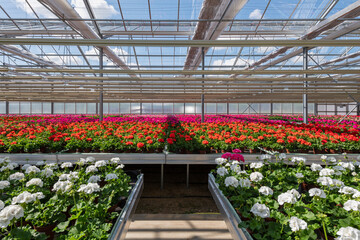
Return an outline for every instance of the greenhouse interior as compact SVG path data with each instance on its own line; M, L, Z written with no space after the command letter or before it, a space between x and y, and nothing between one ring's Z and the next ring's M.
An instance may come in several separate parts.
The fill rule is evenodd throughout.
M360 240L360 0L60 0L0 0L0 239L9 240L56 239L60 240L93 239L225 239L248 240Z

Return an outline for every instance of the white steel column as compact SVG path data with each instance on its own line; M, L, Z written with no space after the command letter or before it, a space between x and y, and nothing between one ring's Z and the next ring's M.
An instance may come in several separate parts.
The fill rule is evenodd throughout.
M205 105L204 100L204 85L202 85L202 89L201 102L201 121L203 124L204 120ZM205 70L205 51L203 46L202 49L202 70ZM204 74L203 73L202 78L204 78ZM204 81L201 82L204 83Z
M100 91L99 100L99 117L100 121L103 121L103 90L101 87ZM103 69L103 49L101 46L99 53L99 68L102 69ZM103 73L100 73L100 77L103 77ZM99 81L102 83L103 81L104 80Z
M306 88L308 87L308 83L305 79L304 83L303 104L303 123L308 124L308 97L306 92L307 90ZM305 47L303 49L303 70L308 70L308 49L309 48ZM304 78L307 78L308 76L308 74L304 74Z

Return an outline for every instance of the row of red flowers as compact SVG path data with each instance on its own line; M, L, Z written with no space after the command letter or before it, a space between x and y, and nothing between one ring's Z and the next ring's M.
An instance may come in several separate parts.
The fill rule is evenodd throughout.
M59 115L53 116L0 116L0 152L16 153L21 152L99 152L162 152L167 144L169 151L178 153L189 152L197 152L226 151L232 149L255 149L262 147L280 151L325 151L331 149L337 151L357 152L360 150L359 135L360 131L356 122L350 121L341 124L329 123L329 118L323 119L313 119L310 124L300 124L294 117L282 116L282 119L266 116L253 116L241 115L237 116L225 115L219 116L211 115L206 117L205 123L199 123L199 116L193 115L165 116L140 116L130 115L107 117L102 123L94 116Z

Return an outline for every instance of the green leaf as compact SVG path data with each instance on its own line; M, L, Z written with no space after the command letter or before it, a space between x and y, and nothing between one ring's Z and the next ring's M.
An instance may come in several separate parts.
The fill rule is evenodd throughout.
M57 233L64 232L69 225L70 221L69 219L68 221L62 222L57 225L56 231Z

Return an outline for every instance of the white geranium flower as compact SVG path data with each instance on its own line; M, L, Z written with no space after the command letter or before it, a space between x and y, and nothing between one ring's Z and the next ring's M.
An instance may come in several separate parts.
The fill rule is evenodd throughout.
M217 158L216 157L215 162L217 165L221 165L227 162L227 159L225 158Z
M360 191L356 191L352 196L352 198L360 198Z
M263 167L264 164L261 162L253 162L255 163L251 163L250 166L251 169L258 169L262 167Z
M251 186L251 183L249 179L247 178L243 179L240 179L239 182L240 187L245 188L247 188Z
M53 170L58 169L58 164L56 163L49 163L51 164L47 164L46 163L45 168L49 168Z
M353 171L355 170L355 166L351 163L347 162L341 162L337 164L345 169L349 169L347 170Z
M296 163L305 163L306 162L306 158L302 157L298 157L296 156L291 158L291 162Z
M333 166L333 169L336 171L345 171L345 168L340 165L336 165L338 166Z
M335 164L337 161L335 157L331 156L327 158L326 161L327 162L333 164Z
M6 165L1 167L0 170L0 172L3 172L8 170L12 171L10 170L14 170L14 168L15 168L13 164L10 163Z
M232 164L230 167L230 168L232 171L237 173L241 171L241 167L237 164Z
M40 200L41 199L45 198L45 195L41 192L37 192L32 195L35 197L35 198Z
M76 192L82 192L87 194L91 194L95 192L99 192L101 190L99 184L95 183L87 183L89 184L84 185L86 184L81 185L78 191Z
M288 156L284 153L280 153L278 157L279 157L280 160L285 160L287 157Z
M38 161L36 164L36 166L42 166L46 164L45 161Z
M39 173L40 171L40 169L35 166L31 166L27 168L25 172L26 174Z
M359 175L355 172L352 172L351 175L353 176L357 176Z
M349 200L344 203L344 207L343 208L347 211L353 210L354 211L360 211L360 202L358 201L353 200Z
M289 221L289 225L292 231L295 232L300 231L298 230L303 230L307 229L307 223L303 220L296 217L291 217Z
M335 174L335 171L333 169L325 168L321 170L320 169L319 175L322 176L330 176Z
M95 164L95 167L99 168L107 165L107 162L104 160L99 160L101 161L97 161Z
M69 168L73 167L73 164L70 162L65 162L63 163L62 163L60 167L63 169L65 168Z
M98 172L98 169L95 167L97 166L91 165L87 167L85 172L88 174L89 173L94 172Z
M114 157L116 158L111 158L110 161L110 163L115 164L120 164L121 162L120 158L118 157Z
M86 161L87 163L91 163L95 162L95 158L90 156L88 157L86 157Z
M357 191L358 193L358 190L351 187L345 186L341 188L340 187L339 193L342 193L348 195L352 195L356 193Z
M29 164L25 164L20 168L24 171L26 171L27 168L33 166Z
M41 187L43 187L43 181L39 178L34 178L30 180L26 183L26 187L29 187L33 185Z
M217 169L217 174L220 176L224 176L229 173L228 172L228 171L225 167L221 167Z
M74 181L79 178L78 173L79 172L72 172L72 171L68 174L63 174L59 176L59 181L63 181L66 180L70 181Z
M294 189L288 191L284 193L283 193L278 196L278 201L280 205L283 205L285 203L295 204L300 196L299 192Z
M68 181L59 181L54 184L53 187L52 191L58 192L58 191L63 193L68 192L72 189L73 185L73 183L67 180Z
M32 202L36 200L36 196L26 191L25 191L21 193L17 196L12 198L12 204L19 204L28 203Z
M270 217L270 209L264 204L255 203L251 209L250 212L251 212L256 216L258 216L262 218L266 218Z
M17 172L15 173L10 175L9 178L10 182L12 180L20 180L26 177L25 176L23 173Z
M116 174L112 173L108 174L107 174L105 178L106 181L114 179L118 179L118 176Z
M271 160L272 156L269 154L262 154L260 157L261 160Z
M42 170L42 175L46 177L47 178L53 176L53 170L49 168L44 168L46 169Z
M327 156L325 155L323 155L319 158L322 160L326 160L327 158Z
M262 180L263 179L263 175L259 172L254 172L250 174L250 180L254 182L258 182Z
M317 179L317 183L319 183L324 186L329 186L334 185L333 179L329 177L320 177Z
M226 167L230 167L231 166L230 163L226 163L225 166Z
M333 179L333 186L330 187L330 189L340 188L344 186L344 183L341 181L337 179Z
M263 187L260 187L259 192L264 195L266 196L271 195L273 195L273 190L269 187L265 186L261 186Z
M325 193L322 189L316 188L311 188L309 191L309 196L316 196L322 198L326 198L326 194Z
M10 182L5 180L6 181L0 181L0 190L2 190L10 186Z
M101 181L101 177L97 175L95 175L91 176L88 180L88 183L96 183L100 181Z
M0 210L2 210L5 206L4 202L0 200Z
M295 174L296 178L300 178L298 179L303 178L304 178L304 175L301 173L297 173Z
M321 165L319 164L317 164L313 163L310 168L311 168L312 171L319 171L323 169Z
M360 230L357 229L352 227L342 227L336 234L340 236L334 240L359 240L360 238Z
M122 169L126 166L123 164L121 164L117 166L116 169Z
M82 158L79 158L81 159L77 162L76 163L77 165L82 166L86 165L87 164L86 159Z
M238 181L235 177L231 176L229 177L227 177L224 182L226 186L227 187L231 186L235 187L235 188L239 186L239 182Z
M10 205L1 210L0 215L0 228L5 228L9 226L7 225L10 225L11 220L15 219L14 218L18 219L22 217L24 217L24 210L21 206L17 205Z

